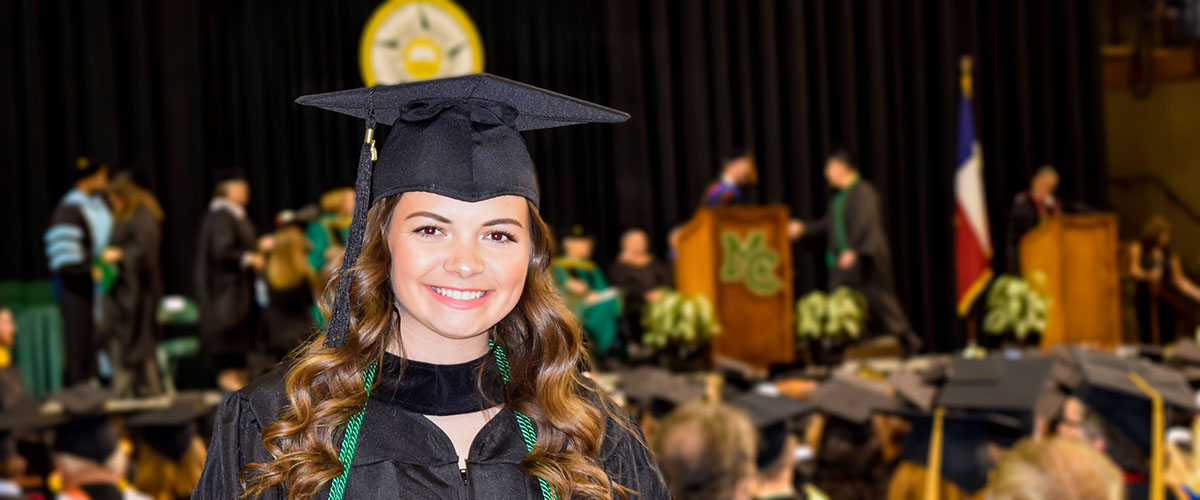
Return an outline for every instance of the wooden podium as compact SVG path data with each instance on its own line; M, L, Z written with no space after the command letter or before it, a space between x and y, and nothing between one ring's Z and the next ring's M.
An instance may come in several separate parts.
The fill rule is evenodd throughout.
M794 355L792 267L787 226L789 219L787 207L780 205L702 209L681 229L675 266L676 288L686 296L702 294L712 302L722 329L713 342L713 353L736 359L757 367L765 367L771 363L790 362Z
M1020 242L1021 273L1025 276L1039 271L1045 274L1047 291L1051 300L1047 327L1042 336L1042 348L1047 349L1061 343L1083 343L1110 348L1120 344L1122 337L1118 250L1118 228L1115 214L1067 215L1054 217L1026 234Z

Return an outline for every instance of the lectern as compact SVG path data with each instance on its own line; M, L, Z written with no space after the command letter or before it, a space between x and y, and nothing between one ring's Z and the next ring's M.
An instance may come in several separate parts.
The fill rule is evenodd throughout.
M784 205L702 209L681 229L675 266L677 289L686 296L702 294L712 302L722 329L713 344L713 352L760 367L775 363L790 362L794 356L792 266L787 228L790 213Z
M1116 347L1122 340L1118 253L1118 229L1115 214L1094 214L1090 215L1066 215L1054 217L1027 233L1020 242L1021 273L1026 276L1033 272L1042 272L1046 278L1046 290L1051 300L1046 331L1042 334L1042 348L1047 349L1061 343L1087 343L1103 347Z

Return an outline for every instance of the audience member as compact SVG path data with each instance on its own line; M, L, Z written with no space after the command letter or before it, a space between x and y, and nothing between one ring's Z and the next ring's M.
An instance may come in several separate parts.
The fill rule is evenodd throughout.
M1149 218L1143 226L1140 239L1131 244L1129 255L1130 265L1129 274L1138 282L1135 297L1139 330L1139 339L1142 344L1165 344L1173 342L1176 337L1175 306L1184 304L1188 307L1195 307L1200 298L1200 288L1187 277L1182 268L1180 257L1171 250L1171 226L1165 217L1155 214Z
M747 416L739 410L721 403L693 402L676 409L663 421L654 444L654 451L671 494L675 500L749 500L753 498L756 475L755 461L757 431Z
M65 384L72 384L82 382L97 375L97 353L100 347L95 325L97 289L102 276L96 265L108 243L113 223L111 212L103 196L108 183L108 166L82 157L77 160L71 173L75 183L51 214L50 225L44 236L46 255L56 297L59 302L62 318L64 347Z
M671 287L673 283L673 272L666 264L659 260L650 252L647 234L642 229L633 229L626 232L621 239L621 250L616 261L609 269L608 277L611 285L617 289L624 299L624 311L622 315L621 329L627 340L640 343L641 331L641 317L645 305L659 299L662 294L661 288Z
M1123 500L1125 496L1122 474L1110 460L1084 443L1061 437L1054 437L1042 440L1024 440L1007 452L999 462L987 490L988 500Z
M113 288L104 296L104 320L100 327L107 337L114 368L113 388L117 394L129 396L158 394L162 391L155 355L156 340L158 336L157 307L163 293L161 258L162 223L163 212L156 198L144 188L136 184L128 174L117 177L108 190L108 199L113 209L115 224L110 245L103 254L119 269Z

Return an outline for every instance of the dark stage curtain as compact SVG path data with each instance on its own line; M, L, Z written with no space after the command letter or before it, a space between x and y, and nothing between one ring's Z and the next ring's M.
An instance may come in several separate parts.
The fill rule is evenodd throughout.
M954 318L952 233L953 179L959 55L975 55L976 110L995 247L1001 247L1007 205L1039 164L1054 163L1063 174L1062 197L1104 207L1105 168L1099 74L1097 3L1089 0L988 2L980 0L860 0L762 1L702 0L516 1L461 0L483 35L488 71L616 107L635 117L624 126L585 126L527 134L542 184L544 215L557 229L581 222L600 234L599 261L615 255L618 232L633 225L650 229L661 254L667 229L687 219L726 152L748 148L757 156L761 179L749 196L759 202L789 204L802 219L823 215L830 194L822 179L823 158L837 145L858 151L863 172L883 192L901 300L930 348L945 349L962 345L961 324ZM292 104L298 95L361 86L357 63L360 32L377 1L13 0L0 7L0 66L10 69L0 76L0 165L0 225L7 234L0 279L34 279L46 276L41 240L49 211L68 187L67 168L78 154L136 167L167 211L164 247L168 292L189 293L197 225L218 169L237 166L248 172L253 190L250 211L260 230L268 229L272 213L314 201L323 186L352 178L362 123ZM820 251L796 249L798 292L825 283Z

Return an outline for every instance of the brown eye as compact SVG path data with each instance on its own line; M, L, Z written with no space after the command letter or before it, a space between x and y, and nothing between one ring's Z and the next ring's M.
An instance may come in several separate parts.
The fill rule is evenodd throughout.
M437 236L441 233L441 229L435 226L424 226L416 229L414 232L420 236L425 237L433 237Z
M494 231L487 234L486 237L489 241L503 243L515 242L515 240L511 234L505 232L499 231Z

